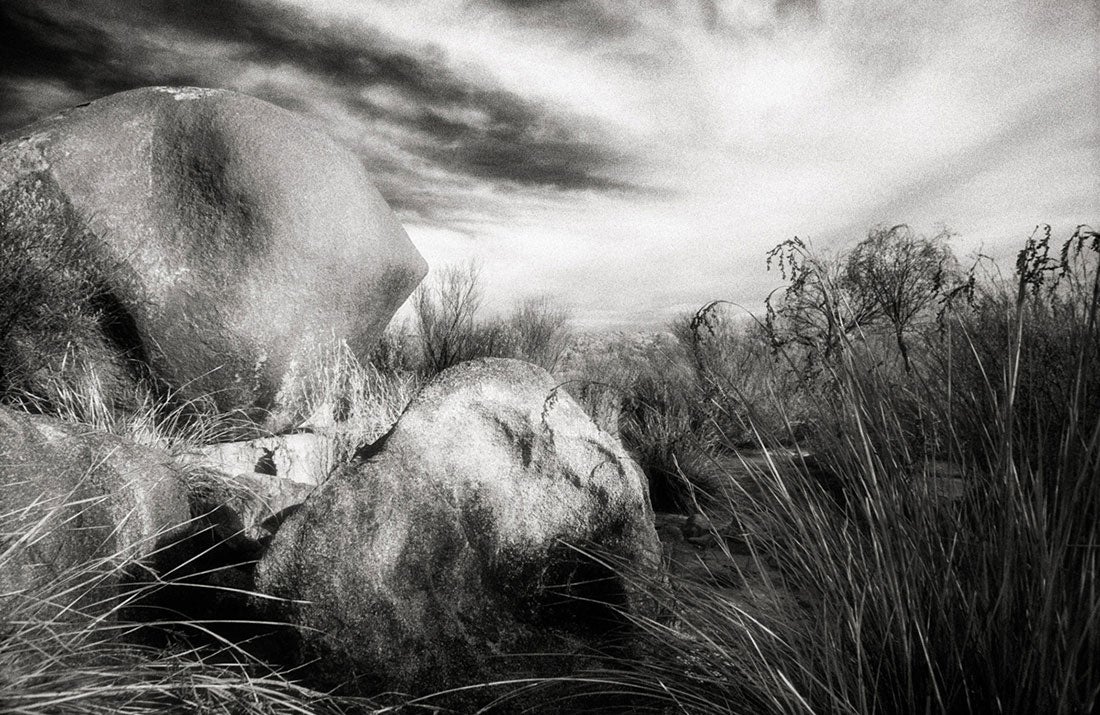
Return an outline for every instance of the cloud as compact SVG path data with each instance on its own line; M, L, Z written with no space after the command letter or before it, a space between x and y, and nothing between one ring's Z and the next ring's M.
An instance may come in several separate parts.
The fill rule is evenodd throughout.
M856 241L876 222L907 222L926 231L943 222L960 233L958 246L1004 254L1040 220L1064 230L1078 222L1100 222L1100 86L1096 84L1100 19L1094 0L984 2L804 0L287 0L63 3L10 0L0 7L0 128L131 85L184 83L235 88L315 117L357 152L432 263L480 256L492 303L503 305L526 292L562 293L589 323L662 322L671 310L721 297L756 307L776 278L762 271L765 249L796 234L828 247Z
M157 84L192 84L239 89L298 111L314 111L318 105L334 106L345 122L378 128L377 138L355 137L352 142L368 162L386 173L380 182L393 202L422 218L446 220L451 202L434 203L423 185L442 171L452 191L480 180L521 187L545 187L572 190L631 190L631 183L610 177L608 167L625 158L600 140L598 126L483 81L478 83L455 73L444 61L361 23L321 23L300 8L259 1L228 3L217 0L194 0L190 2L86 3L77 10L62 2L14 2L2 10L7 35L0 51L6 93L15 98L0 115L0 129L22 125L43 109L30 98L48 86L68 88L59 98L71 103L138 86ZM432 172L416 172L417 165L430 165Z

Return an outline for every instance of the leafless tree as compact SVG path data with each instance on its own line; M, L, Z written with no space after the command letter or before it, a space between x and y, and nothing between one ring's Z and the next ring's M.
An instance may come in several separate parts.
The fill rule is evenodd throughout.
M470 351L470 343L474 338L475 317L483 299L479 282L481 266L472 260L465 264L448 266L442 269L432 278L422 283L415 292L413 298L416 321L421 342L424 365L433 375L463 360Z
M794 345L799 346L808 365L828 363L852 334L879 326L888 326L907 371L911 369L908 336L919 326L921 317L934 318L938 306L963 278L948 243L951 234L945 229L930 238L914 233L907 224L873 227L866 238L849 251L830 258L817 255L807 243L796 237L779 245L768 254L768 266L777 268L788 283L781 294L768 299L767 332L776 351Z
M922 316L928 316L960 278L957 262L948 244L951 235L945 228L930 238L915 234L909 226L901 224L888 228L881 226L871 229L867 238L862 241L847 255L843 277L844 288L853 304L867 307L865 318L885 322L891 330L907 371L911 369L909 349L906 337Z

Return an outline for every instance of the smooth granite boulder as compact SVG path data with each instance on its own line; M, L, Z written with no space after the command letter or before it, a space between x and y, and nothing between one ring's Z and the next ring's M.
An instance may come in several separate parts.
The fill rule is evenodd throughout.
M21 313L0 310L0 321L12 324L0 358L0 377L20 376L31 388L44 369L99 371L108 390L124 378L147 381L183 400L201 400L220 412L241 410L248 418L275 431L291 426L296 416L281 413L275 398L299 356L321 344L343 340L361 356L426 272L426 265L356 157L304 118L260 100L225 90L155 87L120 93L80 106L0 138L0 228L5 266L0 272L0 287L11 301L28 303L37 320L20 319ZM77 352L56 365L38 364L57 340Z

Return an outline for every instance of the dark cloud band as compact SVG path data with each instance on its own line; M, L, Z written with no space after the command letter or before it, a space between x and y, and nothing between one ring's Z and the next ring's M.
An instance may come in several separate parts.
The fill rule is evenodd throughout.
M57 0L8 0L0 9L0 122L0 132L29 123L39 114L64 108L28 103L15 86L64 85L73 99L83 101L130 88L155 84L177 84L237 88L240 70L255 66L275 72L288 66L313 78L321 90L368 126L391 126L401 145L394 150L416 157L460 178L547 189L622 191L632 186L615 178L625 158L601 139L599 126L488 84L478 84L453 72L439 53L403 45L368 26L319 20L299 9L260 0L229 2L214 0L123 2L102 0L75 5ZM379 180L393 201L422 215L437 216L444 206L425 204L439 194L420 185L426 178L390 159L384 161L366 139L358 148L372 167L394 173ZM247 88L253 93L292 109L308 108L311 98L296 95L273 83ZM379 102L370 89L386 88L394 101ZM211 42L219 48L220 63L209 59Z

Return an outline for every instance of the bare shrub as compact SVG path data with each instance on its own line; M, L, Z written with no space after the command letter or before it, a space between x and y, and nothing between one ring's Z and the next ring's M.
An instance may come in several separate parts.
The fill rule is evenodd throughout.
M565 352L569 347L572 340L572 333L569 325L571 317L570 311L547 296L526 298L515 306L506 319L506 324L514 337L512 356L540 366L553 373L558 367Z
M418 370L424 377L430 377L460 362L483 357L500 357L521 359L538 365L549 371L556 369L571 339L570 312L547 297L525 298L504 316L479 321L482 293L479 283L481 269L475 261L466 264L444 268L431 280L421 285L413 295L421 353Z
M950 233L945 229L930 238L916 234L904 224L888 228L876 227L851 250L832 257L822 256L797 237L781 243L768 253L768 268L775 266L789 283L777 300L769 296L766 329L775 349L786 351L785 359L798 361L800 369L815 372L834 366L839 353L854 337L865 338L885 329L893 339L906 372L911 369L910 334L925 334L935 330L944 305L963 284L957 262L947 243Z
M436 374L464 360L470 359L475 343L475 317L481 305L482 295L479 284L480 266L472 261L464 265L444 267L431 279L425 281L414 291L413 302L422 352L423 370L430 374Z
M421 348L418 336L410 329L406 322L398 323L392 320L365 359L382 374L390 375L418 373L421 357Z
M853 305L866 306L864 324L880 321L886 325L892 334L907 371L911 369L908 334L920 329L919 321L923 318L927 324L934 324L936 315L945 298L961 281L956 259L947 243L951 234L945 229L930 238L915 234L908 226L901 224L890 228L876 227L845 258L843 283Z

